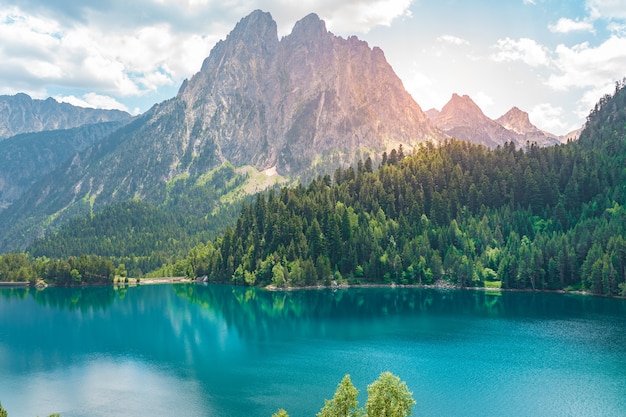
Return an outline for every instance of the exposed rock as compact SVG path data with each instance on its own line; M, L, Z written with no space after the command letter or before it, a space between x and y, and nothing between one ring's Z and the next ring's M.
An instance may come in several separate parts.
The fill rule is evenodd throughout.
M84 150L122 126L125 122L102 122L69 129L20 134L9 138L0 142L0 211L6 208L28 190L34 183L52 172L79 152Z
M8 234L0 225L0 235L13 246L16 239L30 239L45 232L52 218L58 224L74 216L84 215L107 204L133 198L162 202L168 197L168 186L178 177L193 185L205 173L227 161L236 166L252 166L260 171L275 167L277 174L303 179L319 173L329 173L338 165L347 165L368 154L376 155L402 143L407 150L423 141L438 142L446 136L431 124L419 106L406 91L379 48L372 48L355 37L340 38L327 31L324 22L312 14L297 22L291 34L279 40L276 25L270 14L257 10L241 20L225 40L218 42L203 63L201 71L183 83L176 97L158 104L126 126L72 159L59 175L51 175L1 214L0 223L12 229Z
M520 135L519 141L522 143L535 143L539 146L552 146L560 143L559 139L557 136L542 130L533 125L530 121L528 113L525 112L516 107L512 107L507 113L495 120L497 122L507 129L512 131Z
M430 120L434 122L440 113L440 111L434 108L431 108L424 112L429 119Z
M424 140L438 141L443 137L429 122L421 109L404 89L401 82L386 61L383 52L354 37L342 39L327 31L324 22L312 13L296 23L291 34L278 41L276 25L268 13L256 11L240 22L226 39L216 45L198 73L182 87L178 98L185 103L188 124L200 123L202 129L220 149L222 157L237 165L251 164L260 170L273 166L282 174L298 175L309 168L320 155L335 153L345 163L353 162L357 150L361 148L378 151L403 142L408 148Z
M559 141L562 143L566 143L569 141L577 141L579 138L582 132L584 127L583 127L576 129L566 134L559 137Z
M503 145L508 142L512 142L519 147L525 147L529 144L536 144L540 146L551 146L560 143L557 136L541 130L532 124L527 113L515 107L495 121L485 115L476 103L468 95L460 96L454 93L451 99L434 118L435 125L449 135L461 140L465 140L492 148ZM434 117L436 111L430 111Z
M476 144L480 144L493 148L499 145L512 141L519 145L519 135L514 132L508 130L498 123L486 116L470 97L466 95L461 97L455 93L447 104L442 109L435 121L436 126L449 135L460 140L466 140Z
M30 96L22 93L12 96L6 95L0 96L0 140L19 134L24 133L73 128L83 125L103 122L128 120L131 116L125 112L117 110L107 110L84 108L71 105L67 103L59 103L51 98L44 100L33 100Z

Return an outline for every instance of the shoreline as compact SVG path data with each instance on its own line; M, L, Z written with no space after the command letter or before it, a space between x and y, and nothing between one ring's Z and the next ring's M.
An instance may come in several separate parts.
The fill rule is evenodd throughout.
M435 284L337 284L329 286L321 286L287 287L282 288L271 285L259 288L269 291L273 291L278 292L282 291L313 290L333 290L357 288L412 288L425 289L474 291L495 292L512 292L535 293L549 293L598 297L605 298L626 300L626 296L610 296L583 291L578 290L570 291L562 289L553 290L545 289L527 289L505 288L479 287L459 287L449 283L444 282Z
M495 288L491 287L459 287L447 282L440 282L435 284L377 284L373 283L367 284L340 284L334 283L329 286L317 285L313 286L291 287L277 287L270 284L264 287L255 286L250 287L273 292L286 292L302 290L339 290L363 288L409 288L426 289L449 290L459 290L493 292L550 293L600 297L603 298L626 299L626 296L610 296L598 294L580 290L570 291L562 289L558 290L538 289ZM128 283L123 280L115 281L109 284L83 284L76 286L65 286L69 288L82 288L100 286L110 286L115 288L146 285L179 284L229 285L239 286L232 284L216 283L206 282L199 279L192 279L185 277L159 277L155 278L129 278ZM63 287L53 284L49 284L39 281L34 286L27 282L6 282L0 281L0 288L33 288L42 289L48 287Z

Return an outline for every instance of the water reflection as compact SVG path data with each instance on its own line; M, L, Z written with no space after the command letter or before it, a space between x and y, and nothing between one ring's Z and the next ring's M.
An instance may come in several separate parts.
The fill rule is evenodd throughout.
M40 290L21 288L0 288L0 375L9 375L0 382L0 400L12 415L28 415L14 404L31 399L8 381L23 381L24 386L48 379L84 395L83 403L68 395L67 408L47 407L38 414L67 410L66 415L80 415L79 408L94 410L86 385L93 384L94 369L107 376L95 390L113 392L118 385L157 404L144 389L132 385L145 379L145 386L162 387L171 384L197 393L197 400L186 398L191 415L270 415L280 405L296 411L294 403L313 416L344 373L351 372L362 389L383 370L396 367L422 391L446 370L452 375L459 367L478 363L478 367L466 370L468 384L490 369L505 393L508 375L506 365L540 372L562 359L562 350L576 345L579 359L615 357L617 371L622 373L626 350L623 331L626 326L626 301L554 294L394 288L365 288L342 290L310 290L271 292L255 288L212 285L177 284L135 287L51 288ZM452 379L440 393L467 390ZM167 393L158 388L160 400L176 402L176 392ZM308 403L298 396L302 389L312 393ZM531 368L546 355L549 365ZM120 396L121 403L137 399L131 395ZM525 338L532 342L521 351L519 345ZM488 378L483 385L488 395L491 382ZM437 407L445 409L446 397ZM577 354L568 351L568 361ZM568 363L564 369L576 369Z

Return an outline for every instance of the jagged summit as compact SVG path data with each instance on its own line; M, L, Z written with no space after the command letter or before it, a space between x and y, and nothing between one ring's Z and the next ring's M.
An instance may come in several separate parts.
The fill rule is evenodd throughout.
M507 129L520 135L519 141L524 144L529 143L535 143L540 146L551 146L560 143L561 139L557 136L553 134L540 129L531 123L528 113L516 107L512 107L507 113L495 120L497 122Z
M352 36L346 39L333 35L318 16L311 14L296 23L291 34L278 39L277 26L269 13L256 10L239 22L226 38L217 43L204 61L200 71L183 83L176 97L158 104L130 124L73 159L60 176L51 176L35 190L7 208L0 221L13 227L3 240L10 241L10 236L31 237L49 226L51 217L57 222L66 221L70 216L85 215L108 204L131 199L143 199L158 203L164 201L175 184L201 188L217 167L229 164L242 170L254 169L305 181L322 173L332 173L337 166L346 166L402 144L406 150L424 141L440 142L446 136L433 126L419 106L407 92L380 50Z
M517 107L512 107L509 111L497 119L496 121L506 128L520 134L535 133L541 130L536 127L530 121L528 113L521 110Z
M477 104L467 95L460 96L455 93L443 108L435 120L435 125L449 135L461 140L465 140L490 147L495 147L511 141L518 143L518 135L506 129L502 126L485 115Z
M318 14L311 13L295 23L294 27L291 33L291 36L305 38L310 41L314 41L319 38L329 34L326 28L325 22L319 18Z
M29 95L22 93L14 95L0 95L0 140L19 134L52 130L67 129L89 124L111 121L119 121L131 119L130 114L117 110L105 110L79 107L66 103L60 103L51 97L44 100L32 99Z
M357 149L364 148L381 151L400 142L410 147L424 140L439 141L443 136L430 123L419 106L406 91L379 48L372 48L355 37L343 39L327 31L325 24L316 14L310 14L297 22L291 33L279 40L271 15L257 10L239 22L228 37L216 45L198 73L181 88L178 98L186 104L186 119L192 132L194 125L199 126L218 147L222 157L237 165L253 165L261 170L276 166L279 173L297 175L326 153L341 155L337 162L344 164L354 161Z
M436 126L449 135L461 140L465 140L491 147L502 145L508 142L512 142L521 147L534 143L540 146L551 146L559 143L559 137L539 129L530 122L528 113L514 107L495 121L485 115L477 104L467 95L460 96L454 93L450 100L438 114L429 110L431 115L435 115L434 120Z
M479 120L486 118L486 117L478 105L467 95L459 96L458 94L454 93L449 101L441 110L436 119L436 125L445 131L450 127L461 124L472 124Z

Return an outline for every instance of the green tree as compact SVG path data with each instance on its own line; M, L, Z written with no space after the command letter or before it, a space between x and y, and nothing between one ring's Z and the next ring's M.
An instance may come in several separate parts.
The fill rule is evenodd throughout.
M378 379L368 386L368 398L366 404L366 412L368 417L404 417L409 416L413 413L411 409L415 402L405 382L401 382L398 377L389 372L383 372Z
M271 416L273 417L289 417L288 413L283 409L280 409Z
M0 417L8 417L8 413L2 406L1 401L0 403Z
M325 400L325 404L316 417L354 417L358 416L358 411L357 409L358 403L357 399L358 391L352 383L349 375L345 375L341 382L339 384L333 398L330 400Z

